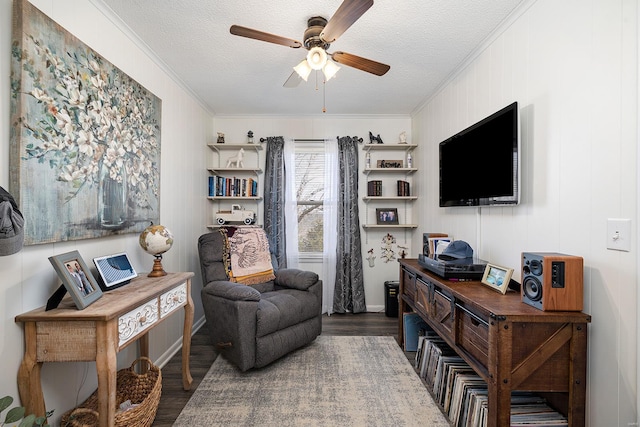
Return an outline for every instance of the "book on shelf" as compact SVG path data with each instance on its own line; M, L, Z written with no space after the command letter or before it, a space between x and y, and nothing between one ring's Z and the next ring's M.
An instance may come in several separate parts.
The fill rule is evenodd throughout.
M208 179L208 195L211 197L256 197L258 193L258 185L256 180L252 178L243 178L216 176L210 176Z
M372 180L367 182L367 195L369 196L378 197L382 196L382 181L380 180Z
M402 180L398 180L397 183L397 196L403 197L408 196L410 196L410 183L406 181Z
M208 196L211 197L215 196L215 178L217 178L213 176L209 176L208 179Z

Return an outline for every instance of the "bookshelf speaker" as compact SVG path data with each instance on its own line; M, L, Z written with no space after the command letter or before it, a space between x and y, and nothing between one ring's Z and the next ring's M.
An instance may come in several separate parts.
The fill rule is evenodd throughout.
M428 256L429 254L429 234L427 233L423 233L423 254L424 256Z
M521 294L522 302L543 311L581 311L583 307L583 259L580 257L556 253L539 253L523 252L522 257L522 279Z

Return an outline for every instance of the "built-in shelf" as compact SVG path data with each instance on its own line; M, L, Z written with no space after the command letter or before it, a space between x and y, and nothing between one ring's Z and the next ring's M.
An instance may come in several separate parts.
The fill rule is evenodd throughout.
M363 168L363 173L367 174L367 175L373 172L378 173L401 173L410 174L415 172L419 169L415 168L365 168L364 170Z
M230 223L228 224L221 225L217 224L211 224L207 225L208 230L209 229L217 229L221 227L227 227L232 226L238 228L244 227L255 226L262 227L262 225L260 224L255 224L249 225L234 223Z
M249 180L255 180L256 184L258 176L264 172L260 167L260 153L263 149L263 145L259 143L210 143L206 145L213 151L215 163L217 158L218 165L207 168L209 173L225 180L236 180L242 183L247 182L247 187L249 187ZM263 197L259 196L206 196L210 202L214 203L218 210L223 210L234 204L247 204L250 206L255 203L256 218L260 218L260 210ZM236 153L243 149L245 154L242 164L250 167L230 167L236 163L229 162L229 157L235 160ZM221 226L216 223L216 212L214 207L213 218L214 224L210 224L205 227L210 229L215 229ZM247 193L239 192L236 194L251 194L248 188ZM234 226L243 226L244 224L234 224Z
M416 228L419 226L416 224L364 224L361 226L365 229L384 228L395 228L399 229L412 228Z
M215 201L244 201L242 200L249 201L258 201L262 200L262 197L258 196L210 196L206 197L210 200Z
M417 196L364 196L366 197L362 197L362 200L366 202L375 201L410 201L417 200Z
M252 144L246 143L242 144L218 143L211 143L207 145L211 149L218 152L220 151L233 150L239 150L240 148L258 151L264 150L261 144Z
M252 173L257 175L262 173L262 169L256 168L234 168L230 167L232 168L209 168L208 171L215 174L224 173Z
M417 144L401 144L397 143L393 144L383 144L363 144L363 151L380 150L407 150L407 151L415 149L417 146Z
M363 144L363 150L366 154L366 163L369 167L365 167L362 172L368 177L378 174L385 175L379 178L380 182L386 181L388 186L390 180L403 175L407 177L417 171L419 168L411 167L372 167L380 164L379 160L371 159L371 153L385 151L384 158L388 156L393 160L399 157L403 158L401 164L405 166L412 165L409 156L418 144L398 143L390 144ZM383 202L404 206L404 212L401 212L401 219L410 219L411 203L419 198L415 195L407 196L399 196L395 195L387 196L372 196L368 195L361 198L367 206L367 219L370 220L371 205L368 203ZM417 224L381 224L374 223L361 225L365 230L380 229L403 229L408 230L418 228ZM382 187L371 192L368 184L366 191L375 194L382 194ZM399 191L391 193L412 194L408 191ZM405 154L399 155L391 155L393 151ZM372 156L378 159L383 156L379 154Z

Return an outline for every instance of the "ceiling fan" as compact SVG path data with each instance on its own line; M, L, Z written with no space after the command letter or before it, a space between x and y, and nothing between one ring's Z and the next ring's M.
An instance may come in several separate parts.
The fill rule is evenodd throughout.
M284 84L285 87L296 87L302 78L306 81L312 70L322 70L327 81L334 76L340 67L336 63L352 67L376 75L381 76L391 69L389 65L340 51L331 53L327 51L331 43L335 42L338 38L373 5L373 0L344 0L332 17L328 20L323 17L315 16L308 19L308 27L304 34L304 42L233 24L230 28L230 34L295 48L305 48L309 51L305 59L295 67L294 71Z

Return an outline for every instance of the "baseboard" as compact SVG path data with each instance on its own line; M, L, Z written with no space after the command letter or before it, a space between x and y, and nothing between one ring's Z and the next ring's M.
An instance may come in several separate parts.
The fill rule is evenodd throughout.
M157 367L163 368L171 359L174 356L182 349L182 337L179 337L177 341L166 350L154 363ZM204 325L206 320L204 316L200 317L202 318L196 320L192 328L191 337Z
M367 312L377 313L386 311L385 310L385 307L382 305L367 305Z

